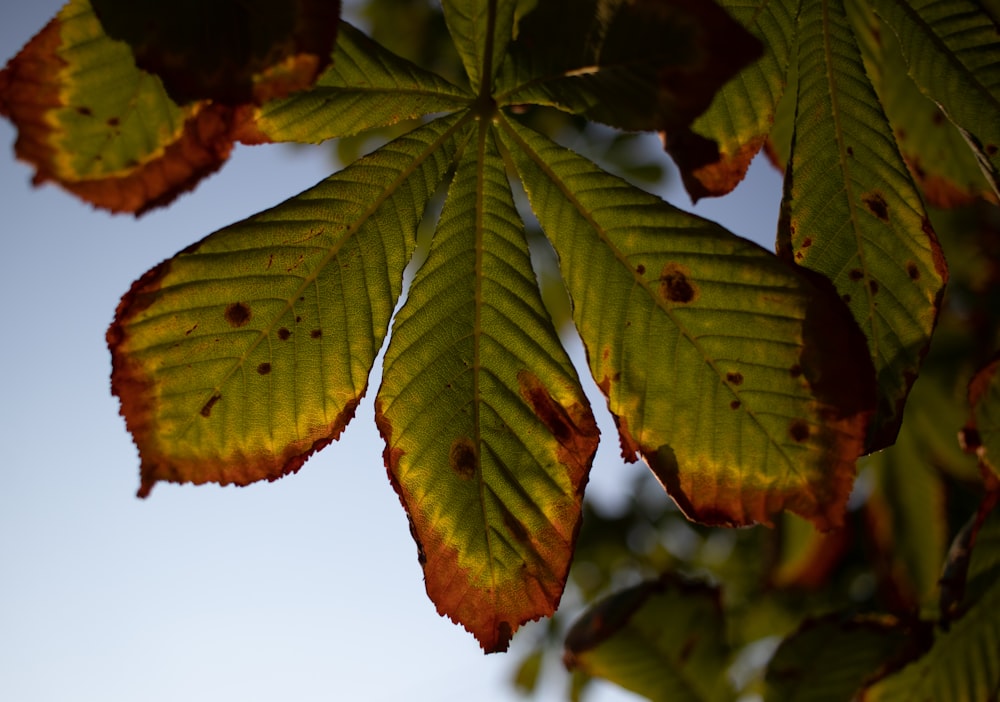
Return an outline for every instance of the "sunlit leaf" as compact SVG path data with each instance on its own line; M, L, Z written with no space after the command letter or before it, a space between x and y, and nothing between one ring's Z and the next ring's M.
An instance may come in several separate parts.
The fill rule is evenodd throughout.
M867 72L872 79L903 155L929 204L940 207L953 207L968 203L978 197L997 198L984 175L975 156L961 133L935 102L923 94L906 72L907 68L897 40L891 29L874 14L863 0L853 0L848 6L861 46Z
M750 3L740 0L721 0L719 4L756 37L760 39L765 51L762 57L744 68L719 89L708 110L696 120L688 134L675 136L667 141L667 149L679 166L686 189L693 201L705 196L717 196L727 194L742 180L754 156L763 145L771 129L778 103L784 91L791 54L795 47L795 21L799 3L795 0L778 0Z
M159 79L136 68L128 45L106 38L87 0L73 0L0 71L0 113L10 118L18 130L16 154L36 168L34 183L53 181L92 204L116 212L142 212L168 203L216 169L228 158L241 119L231 108L197 102L181 109L168 98Z
M731 699L732 694L723 671L728 663L729 650L719 592L710 586L665 575L658 580L645 582L599 601L573 625L566 637L564 659L567 667L610 680L651 700L666 702L711 702Z
M825 533L817 532L813 526L792 514L784 513L779 524L779 551L774 566L768 576L768 583L778 588L813 589L823 586L850 546L852 530L845 528Z
M685 213L599 170L594 164L511 122L502 122L504 137L542 227L555 249L574 308L574 320L587 349L590 368L617 422L624 457L632 461L639 453L690 518L712 524L768 523L785 507L825 529L840 524L873 404L871 370L864 341L843 305L826 283L714 224Z
M896 438L906 397L917 374L934 328L947 271L937 239L867 75L841 0L803 4L799 19L798 93L795 129L787 171L778 249L800 264L829 276L867 337L878 380L879 402L869 441L869 450L889 445Z
M107 336L113 361L112 390L120 398L123 415L140 451L142 496L148 494L156 481L240 483L276 478L298 469L312 452L337 438L353 415L401 291L403 270L415 246L415 232L425 205L449 167L455 118L435 123L401 139L277 207L214 233L143 275L123 299Z
M624 129L665 131L669 140L684 133L691 121L706 109L720 86L763 51L758 41L710 0L688 0L667 3L653 0L619 3L606 0L540 0L535 9L519 22L517 40L498 80L497 100L501 105L525 103L549 105Z
M254 102L259 103L309 87L328 63L336 34L340 8L340 0L210 0L173 0L169 2L134 2L130 0L91 0L108 36L128 43L140 68L161 78L170 97L179 104L202 100L233 105Z
M468 105L471 99L469 94L431 72L424 70L386 50L349 24L342 22L338 35L333 64L310 90L298 93L289 98L270 102L259 109L255 122L264 140L276 141L319 142L328 139L358 134L366 130L389 125L431 113L452 111Z
M1000 195L1000 43L997 20L973 0L873 0L872 5L896 33L911 76L920 87L964 133L996 195Z
M783 641L767 668L765 702L841 702L852 699L854 694L865 682L884 670L887 665L913 647L913 632L893 618L859 617L851 619L837 614L820 618L806 620L797 630Z
M386 442L385 457L393 484L407 510L424 569L427 591L440 612L466 627L488 652L505 650L514 631L524 622L551 614L561 598L579 525L582 494L598 439L598 430L576 375L545 310L531 266L524 230L488 122L482 121L468 144L447 198L427 260L416 275L407 300L394 325L376 405L377 424Z

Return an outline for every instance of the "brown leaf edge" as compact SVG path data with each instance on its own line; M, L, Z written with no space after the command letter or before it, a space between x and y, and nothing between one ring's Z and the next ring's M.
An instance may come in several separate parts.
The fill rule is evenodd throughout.
M177 138L125 173L90 179L72 179L59 173L56 150L52 143L54 129L47 116L51 111L67 108L60 96L60 78L67 63L57 54L61 43L60 22L57 18L50 21L0 72L0 114L11 120L18 132L14 147L16 156L34 167L33 185L38 186L46 182L54 182L94 206L116 213L132 213L139 216L155 208L167 205L183 193L193 189L202 179L218 170L229 157L235 141L262 143L269 140L254 128L251 106L233 107L207 102L196 104ZM87 110L86 106L75 106L77 110Z
M821 429L831 444L823 482L781 492L748 494L742 487L713 482L709 485L688 473L690 467L679 465L675 452L669 445L653 446L642 445L629 433L628 418L612 414L619 432L623 458L632 462L640 454L660 483L688 519L710 526L740 527L758 524L773 526L773 517L786 509L812 522L818 530L826 532L843 527L847 502L853 488L857 459L866 452L866 436L876 408L876 377L865 336L829 279L817 272L783 261L784 265L792 267L811 289L802 327L803 347L798 364L790 372L807 382L820 408L819 415L825 424ZM796 430L806 425L794 419L788 428L794 437ZM597 383L607 397L609 378Z
M599 439L598 427L588 405L576 403L564 408L551 396L535 375L522 370L518 378L521 396L559 443L558 460L566 469L575 488L576 507L561 563L551 564L549 577L526 565L523 575L524 590L517 591L501 588L488 593L493 599L489 607L469 594L470 586L459 563L459 551L438 535L417 507L417 501L398 478L400 460L405 452L392 444L393 426L385 414L379 399L375 403L375 421L385 443L383 456L389 480L407 516L411 535L417 545L418 559L425 576L425 588L438 613L461 625L478 640L486 654L506 651L514 634L521 625L553 615L560 603L581 526L583 495ZM508 519L516 523L512 531L519 540L534 540L538 535L528 534L512 513Z
M150 306L171 266L171 260L166 260L135 281L119 303L114 319L105 336L112 357L111 392L120 400L120 412L139 452L140 462L140 486L136 496L146 498L158 481L200 484L214 482L223 485L243 486L262 480L273 481L297 471L311 455L337 439L352 419L365 389L346 405L328 427L316 427L308 434L286 445L277 453L257 455L240 455L199 460L171 457L156 435L156 394L153 380L140 363L123 348L128 340L128 320ZM210 411L211 406L224 399L216 395L205 407ZM181 252L190 253L198 248L200 241Z

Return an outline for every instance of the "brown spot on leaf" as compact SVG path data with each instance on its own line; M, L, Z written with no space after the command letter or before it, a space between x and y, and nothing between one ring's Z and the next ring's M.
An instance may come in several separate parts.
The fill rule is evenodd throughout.
M322 330L317 328L318 329L313 329L310 333L310 337L314 339L319 339L322 335Z
M501 502L499 508L504 526L517 541L523 544L528 544L530 540L528 531L522 522Z
M741 385L744 381L743 375L739 372L729 372L726 374L726 378L729 383L733 385Z
M120 124L120 119L117 117L111 117L107 119L106 123L109 127L113 128L117 128Z
M475 448L471 440L465 437L461 437L454 440L449 451L449 462L451 467L459 477L465 480L471 479L476 474L478 462L476 456Z
M873 279L869 279L869 287L872 294L877 294L879 290L879 286L877 281Z
M576 401L564 406L554 398L539 378L529 371L521 370L518 374L518 382L521 395L531 408L534 413L559 444L557 455L558 459L568 470L575 484L583 480L589 470L598 441L599 433L596 423L584 396L578 395Z
M689 272L686 268L670 261L664 266L659 279L660 284L659 288L661 297L670 302L684 304L692 302L697 296L697 289L690 278Z
M287 328L283 327L278 329L277 334L280 340L285 341L289 339L291 335L291 333Z
M932 123L936 126L940 126L944 125L946 120L944 114L939 110L934 110L931 117Z
M201 409L199 413L206 418L210 417L212 409L217 402L221 399L221 394L216 393L209 399Z
M813 241L810 237L807 237L802 241L801 248L808 248L812 245Z
M83 106L79 106L75 109L77 113L83 116L89 117L93 115L92 111L89 107Z
M846 149L847 154L852 157L854 156L854 151L852 147L848 146Z
M790 377L797 378L801 376L803 372L801 365L797 364L793 364L789 369Z
M251 318L251 311L249 306L241 302L236 302L228 305L225 310L224 315L227 321L232 327L237 328L244 326Z
M789 434L794 441L801 443L807 440L810 435L810 428L807 422L801 419L794 419L789 426Z
M734 400L730 402L730 405L731 409L735 410L740 408L741 404L742 403L738 400Z
M859 281L864 277L864 273L859 269L853 269L849 271L849 278L853 281Z
M869 210L879 219L886 222L888 221L888 204L880 192L873 192L861 198Z
M906 264L907 273L911 280L919 280L920 276L920 271L918 267L915 262L911 261Z
M644 274L646 270L645 266L642 264L638 264L636 268L636 272L640 275Z
M259 364L257 368L257 372L262 375L266 375L270 373L272 369L271 363L264 362Z

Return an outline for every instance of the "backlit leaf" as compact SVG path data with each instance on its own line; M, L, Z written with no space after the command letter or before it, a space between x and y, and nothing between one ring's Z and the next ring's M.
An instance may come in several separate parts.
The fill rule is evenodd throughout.
M488 122L482 121L468 144L449 193L427 261L418 271L403 309L399 312L384 363L383 381L376 402L377 423L386 442L385 457L392 481L408 513L424 570L427 590L440 612L466 627L488 652L505 650L512 633L524 622L551 614L558 604L567 575L579 524L582 494L598 439L597 427L575 373L544 307L530 262L524 228L516 212L503 163L498 154Z
M911 76L920 87L964 133L996 195L1000 195L1000 40L997 22L980 4L971 0L873 0L872 5L896 33Z
M456 118L432 124L395 142L279 206L217 232L146 273L123 299L107 336L113 360L112 390L121 400L122 413L138 447L141 464L141 495L146 495L157 481L246 484L296 471L312 452L337 438L355 411L401 290L403 270L414 249L416 228L425 206L449 166Z
M781 261L772 254L714 224L681 211L599 170L594 164L511 122L503 121L504 136L535 213L560 258L560 265L574 308L574 320L587 349L590 368L617 422L624 457L631 461L640 453L689 518L712 524L768 523L785 507L824 528L839 526L873 405L871 368L863 338L826 281Z
M0 113L12 119L19 132L15 148L17 156L36 167L35 184L52 180L92 204L116 212L142 212L168 203L216 169L228 158L241 120L240 113L230 108L201 102L180 108L168 98L159 79L136 68L128 46L105 36L87 0L73 0L0 71Z
M464 64L472 90L486 94L491 92L492 82L506 54L508 45L512 37L517 0L441 0L445 17L450 32Z
M799 2L795 0L774 0L749 3L739 0L721 0L720 4L753 35L760 39L765 51L762 57L744 68L719 89L708 110L695 121L689 134L668 139L667 149L679 166L686 189L693 201L705 196L717 196L727 194L742 180L753 158L763 145L771 129L778 103L784 91L791 53L795 50L795 24Z
M255 120L256 126L266 140L317 143L327 139L355 135L372 128L395 124L401 121L432 113L452 111L468 105L472 96L442 78L391 53L346 22L341 22L333 64L311 89L282 100L271 101L260 108Z
M646 582L614 594L591 607L572 627L566 636L564 660L568 668L581 670L590 675L608 679L651 700L666 702L712 702L732 699L732 694L725 675L721 674L728 662L729 650L719 592L710 586L665 575L658 580Z
M878 380L879 402L869 441L869 450L883 447L894 442L902 417L902 408L933 333L947 272L940 246L867 75L841 0L804 3L799 18L799 41L797 113L779 229L779 250L801 265L829 276L867 337Z
M128 43L140 68L161 78L170 97L179 104L203 100L232 105L259 103L309 87L328 63L336 34L340 9L340 0L210 0L173 0L169 2L135 2L131 0L91 0L108 36Z
M708 107L717 89L743 67L761 55L761 43L710 0L612 2L608 0L540 0L534 10L519 21L517 40L498 80L498 104L530 103L554 106L622 129L666 131L668 141L683 134L692 120Z
M813 589L823 587L851 544L852 529L844 528L824 533L817 532L812 525L790 513L786 513L781 516L778 530L779 540L779 550L776 561L768 576L768 583L778 588Z

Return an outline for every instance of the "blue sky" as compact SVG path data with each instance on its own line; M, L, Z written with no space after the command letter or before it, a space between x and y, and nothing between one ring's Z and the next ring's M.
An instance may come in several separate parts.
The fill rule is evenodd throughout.
M211 231L272 205L314 184L334 168L328 150L240 146L224 169L170 207L139 219L96 212L53 186L30 188L30 168L12 159L13 127L0 119L0 238L3 266L0 289L7 311L0 361L4 377L0 423L0 699L21 702L63 701L142 702L369 700L519 700L507 683L518 652L533 636L530 626L514 638L513 655L483 656L471 635L437 615L426 596L407 521L385 474L370 402L378 381L373 377L368 398L341 440L308 461L300 473L271 484L234 488L158 485L148 500L137 500L138 458L108 387L110 363L103 336L120 297L141 273ZM763 164L734 195L696 210L772 248L779 193L778 176ZM59 9L58 1L0 2L0 60L5 61ZM591 492L613 502L617 485L635 469L622 466L608 418L602 413L603 443L592 473ZM633 699L609 686L594 688L591 702ZM690 210L687 198L671 187L668 198ZM554 674L547 690L559 690L563 682Z

